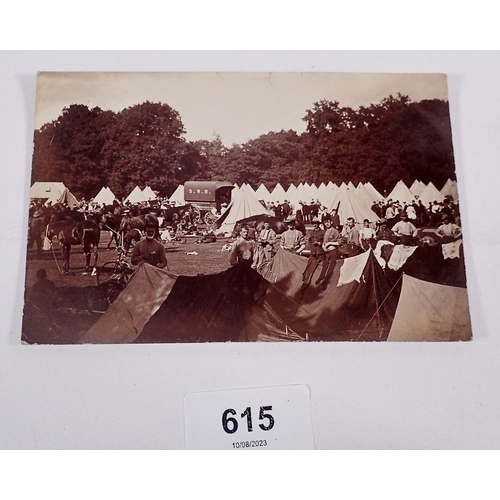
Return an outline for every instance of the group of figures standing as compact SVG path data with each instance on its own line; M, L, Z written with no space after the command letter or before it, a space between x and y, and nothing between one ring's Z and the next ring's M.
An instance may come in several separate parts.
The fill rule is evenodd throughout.
M230 255L230 261L232 265L243 263L259 270L263 264L270 261L278 248L298 254L309 258L303 277L303 288L308 286L316 269L322 264L321 273L314 284L326 286L338 259L355 256L370 249L375 249L378 242L386 242L395 245L413 246L436 245L438 240L442 243L454 242L461 238L460 218L458 206L452 199L446 198L443 203L433 202L428 209L416 200L414 204L401 204L397 201L390 200L386 203L374 203L372 209L379 218L377 223L364 219L362 223L355 221L353 217L348 217L343 225L335 208L330 212L320 210L310 223L311 229L305 230L303 217L290 216L286 219L287 229L280 234L273 230L269 222L264 221L263 227L256 230L243 226L237 239L233 244ZM431 229L431 233L420 231L424 228Z

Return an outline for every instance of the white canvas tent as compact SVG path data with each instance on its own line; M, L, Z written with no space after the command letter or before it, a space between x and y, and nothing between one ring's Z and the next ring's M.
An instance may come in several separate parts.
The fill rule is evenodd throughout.
M125 200L125 202L136 203L140 203L144 201L146 201L143 194L141 189L137 186L136 186L128 196Z
M235 199L240 188L239 187L237 183L236 184L235 182L234 187L231 191L231 200Z
M157 198L156 194L154 192L151 188L150 186L146 186L142 192L143 196L146 202L147 201L156 200Z
M420 181L416 180L415 180L411 186L410 189L411 193L415 196L420 196L420 195L425 188L425 184Z
M107 187L103 187L92 201L100 206L100 205L104 204L107 205L111 205L114 201L116 198L112 191Z
M472 334L467 293L467 289L426 282L403 274L403 282L402 289L393 323L387 341L465 341L472 339Z
M253 192L249 189L247 185L243 184L234 199L232 200L227 209L216 222L217 227L216 234L220 234L228 232L232 232L237 221L257 215L267 215L267 211L258 200Z
M181 206L185 204L184 195L184 185L180 183L174 192L171 196L170 195L169 202L175 202L176 205Z
M345 224L347 218L352 217L354 218L355 222L362 223L364 219L368 219L371 222L375 222L379 220L378 216L367 206L362 202L360 200L356 194L356 188L353 190L340 186L332 203L328 208L329 213L334 209L338 209L338 214L340 218L341 224Z
M313 201L312 200L316 201L318 198L318 190L317 186L313 183L311 184L305 183L304 187L309 197L309 201Z
M63 182L35 182L30 189L30 199L42 199L46 200L52 197L59 198L63 193L66 188Z
M308 206L313 199L312 194L309 188L304 185L305 184L300 183L294 190L289 188L289 191L287 191L287 199L291 202L296 212L300 207L300 202Z
M352 194L356 196L359 202L363 207L364 210L368 213L374 213L371 208L374 201L378 201L378 199L373 197L371 191L370 194L362 184L360 187L355 189ZM371 221L370 217L364 217L369 219Z
M455 203L458 199L458 193L457 182L450 179L448 179L448 180L444 186L441 190L441 194L445 197L448 196L452 196Z
M71 209L80 207L80 204L74 195L70 192L68 188L65 188L63 192L57 197L56 192L51 195L45 203L45 205L65 204L71 208Z
M296 209L295 205L292 201L293 197L294 198L296 190L298 189L296 187L292 182L287 189L286 192L286 198L292 207L293 211L297 210Z
M436 188L432 182L430 182L422 192L419 198L424 206L427 206L434 201L441 202L444 200L444 195Z
M323 206L329 207L332 203L335 196L336 190L332 187L327 186L323 184L318 187L318 194L317 196Z
M286 193L284 189L280 183L278 183L272 191L270 195L270 200L276 202L283 203L286 198Z
M358 196L364 203L370 207L373 205L373 202L377 202L385 199L375 188L370 182L364 184L362 183L359 184L356 190Z
M270 202L271 200L270 194L268 190L265 185L262 182L254 193L257 199L258 200L262 200L266 202Z
M415 200L415 196L401 179L387 197L387 199L391 199L393 201L399 201L402 205L403 203L410 204Z

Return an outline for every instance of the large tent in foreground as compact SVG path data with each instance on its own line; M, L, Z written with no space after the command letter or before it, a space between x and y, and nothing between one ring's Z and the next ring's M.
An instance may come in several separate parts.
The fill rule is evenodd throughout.
M309 286L305 287L302 279L308 263L308 259L279 249L264 276L274 285L268 289L266 297L272 308L280 313L290 327L300 335L307 336L312 340L386 340L397 304L397 294L392 289L371 250L358 256L337 261L331 277L325 282L315 285L321 270L321 264L314 272Z
M337 261L330 277L324 282L316 284L321 271L321 263L313 272L308 285L304 285L303 277L308 265L308 259L279 249L262 276L245 265L237 265L217 274L196 276L177 276L167 271L144 264L138 267L127 287L109 308L79 341L83 343L148 343L254 341L289 341L309 339L313 341L466 340L471 339L471 332L466 289L427 282L404 274L394 283L385 274L370 250L358 256Z
M402 289L394 320L387 341L466 341L472 338L467 292L465 288L455 287L426 282L404 274Z
M291 341L304 339L292 331L269 304L266 297L269 284L260 274L243 264L232 267L221 273L203 276L178 276L144 263L137 270L126 288L104 314L80 341L84 343L149 343L192 342L261 341Z

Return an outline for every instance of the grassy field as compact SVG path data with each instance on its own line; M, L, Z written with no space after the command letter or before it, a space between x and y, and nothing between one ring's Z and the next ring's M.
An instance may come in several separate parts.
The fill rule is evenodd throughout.
M187 275L208 274L220 272L229 267L229 253L221 250L224 244L229 240L225 237L213 243L194 244L195 238L188 238L186 243L174 242L165 244L169 272L179 275ZM97 285L95 277L83 274L85 263L85 256L81 245L72 247L70 261L70 271L69 275L63 275L60 271L62 263L58 244L54 238L54 251L45 251L39 256L34 249L28 251L26 274L26 285L29 290L36 281L36 271L43 267L46 271L49 279L53 281L58 288L71 287L91 287ZM118 255L115 249L106 250L109 239L108 233L102 232L99 251L98 267L106 262L116 259ZM198 255L187 255L195 251ZM130 254L126 259L130 261Z

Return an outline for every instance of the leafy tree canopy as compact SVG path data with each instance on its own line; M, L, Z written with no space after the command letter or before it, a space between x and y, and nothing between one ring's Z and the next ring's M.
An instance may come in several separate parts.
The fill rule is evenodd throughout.
M222 180L240 184L246 182L256 187L263 182L270 190L279 182L286 188L290 183L309 182L370 182L382 192L390 190L400 178L409 185L416 179L442 186L448 178L455 179L455 172L448 104L441 100L428 100L413 102L406 96L398 94L384 99L379 103L357 109L341 106L337 101L321 100L305 111L306 132L299 134L292 130L268 133L245 143L225 147L220 138L190 142L184 139L185 130L179 113L166 104L147 102L129 107L117 113L75 104L65 108L59 118L35 131L32 181L63 181L76 195L91 198L106 184L120 197L125 197L137 184L142 188L149 185L163 195L171 194L178 185L190 179L205 180Z

